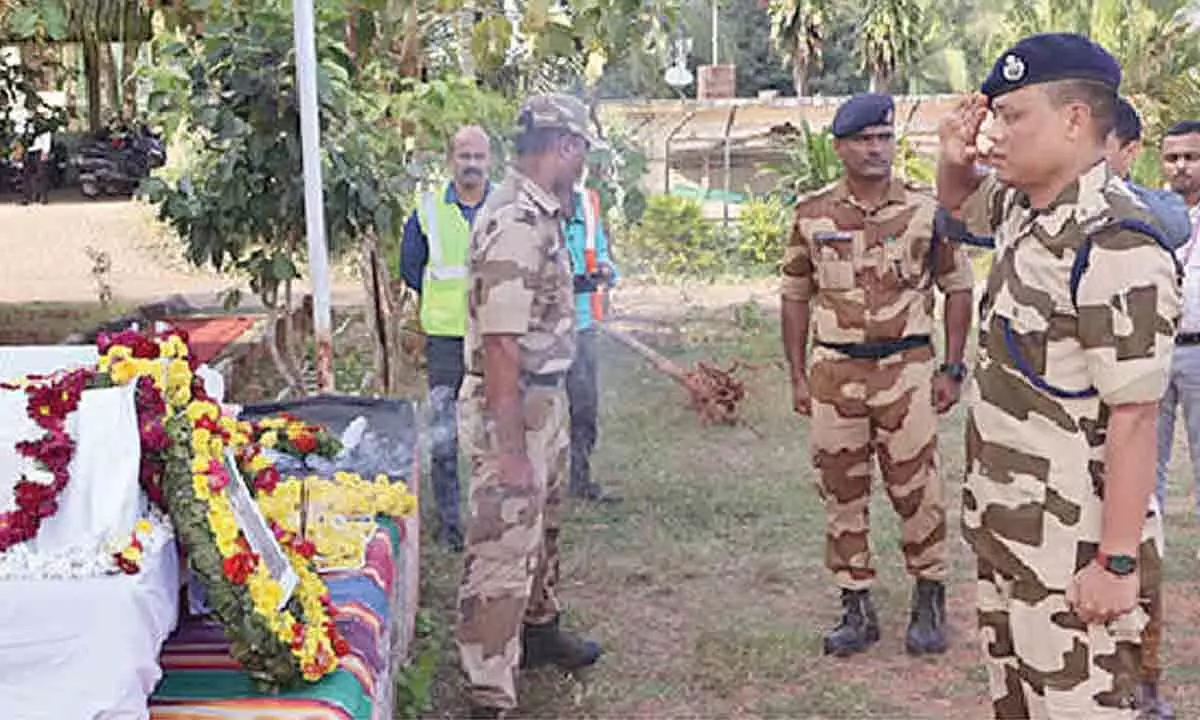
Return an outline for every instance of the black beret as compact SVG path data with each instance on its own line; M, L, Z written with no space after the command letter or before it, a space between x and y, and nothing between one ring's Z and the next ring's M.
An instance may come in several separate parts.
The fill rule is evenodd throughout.
M1028 86L1060 80L1084 80L1096 82L1111 87L1114 92L1119 88L1121 77L1120 64L1106 49L1081 35L1070 33L1047 33L1025 37L1000 56L982 85L981 92L991 99Z
M854 96L841 105L836 112L831 127L832 136L842 138L854 135L871 126L892 124L894 113L894 101L890 95L871 93L865 93Z
M1125 97L1119 97L1116 105L1113 130L1119 141L1123 144L1142 139L1142 125L1140 117L1136 110Z

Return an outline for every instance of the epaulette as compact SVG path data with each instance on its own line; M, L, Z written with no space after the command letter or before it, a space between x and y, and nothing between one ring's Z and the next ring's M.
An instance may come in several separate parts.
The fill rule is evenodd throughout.
M836 180L816 190L813 190L797 197L795 205L798 208L804 205L823 199L834 191L841 180Z

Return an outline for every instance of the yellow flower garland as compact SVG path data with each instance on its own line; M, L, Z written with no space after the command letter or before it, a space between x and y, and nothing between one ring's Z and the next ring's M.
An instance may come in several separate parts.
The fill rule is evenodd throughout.
M346 517L318 523L302 543L294 519L301 497L300 482L293 478L273 485L264 482L256 500L274 527L298 580L292 599L280 609L284 591L241 533L227 489L231 479L224 465L225 448L241 453L248 480L266 471L278 478L271 462L256 449L279 446L290 451L328 453L337 445L327 432L291 417L272 417L253 424L224 415L218 405L205 399L188 363L188 346L180 337L151 338L157 345L158 359L137 358L132 347L114 343L101 356L98 369L122 385L147 376L161 393L166 412L162 420L173 443L164 478L169 508L178 537L187 549L191 565L207 586L210 604L232 641L232 653L263 690L290 685L297 677L312 682L332 672L349 649L332 620L333 605L326 586L314 567L313 555L321 551L323 561L349 562L367 541L364 523ZM373 517L380 513L403 517L416 511L416 501L403 483L390 483L385 475L370 483L351 473L338 473L334 481L310 479L307 488L311 498L331 514ZM131 570L141 564L140 525L127 547L120 548L115 557Z
M335 632L329 632L333 622L326 609L329 602L328 591L308 559L303 557L288 543L283 543L284 548L300 581L295 592L304 617L303 624L289 609L277 610L284 593L262 562L255 562L242 583L230 578L236 584L244 584L256 614L284 644L290 647L304 678L313 682L337 668L337 655L334 645L338 638ZM235 449L249 442L248 425L222 418L219 408L211 402L195 401L188 406L187 415L192 421L192 488L195 498L207 504L207 520L219 553L225 562L248 556L225 486L233 481L224 475L223 455L226 445ZM205 419L218 424L230 437L214 433L199 425Z
M300 533L300 507L306 491L309 511L305 538L312 542L320 565L329 568L354 567L361 563L366 546L376 527L374 517L379 514L395 517L408 517L416 511L417 501L403 482L392 483L386 475L378 475L372 483L353 473L337 472L332 480L310 477L302 480L294 477L278 484L272 492L259 492L258 502L265 515L289 533ZM259 456L250 462L253 469L259 461Z

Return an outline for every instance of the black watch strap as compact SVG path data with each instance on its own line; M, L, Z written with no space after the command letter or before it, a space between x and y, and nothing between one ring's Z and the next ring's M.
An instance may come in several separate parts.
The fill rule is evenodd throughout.
M957 382L961 382L965 379L967 372L965 364L961 363L942 363L937 372L948 375Z

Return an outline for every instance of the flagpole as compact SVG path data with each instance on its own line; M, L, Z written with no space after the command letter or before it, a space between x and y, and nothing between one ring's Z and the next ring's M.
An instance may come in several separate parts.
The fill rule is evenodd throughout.
M314 0L294 0L294 26L297 79L299 93L306 228L309 268L313 291L314 337L316 352L316 371L318 391L323 393L332 392L334 388L331 310L331 283L325 229L317 96L317 66L315 40Z

